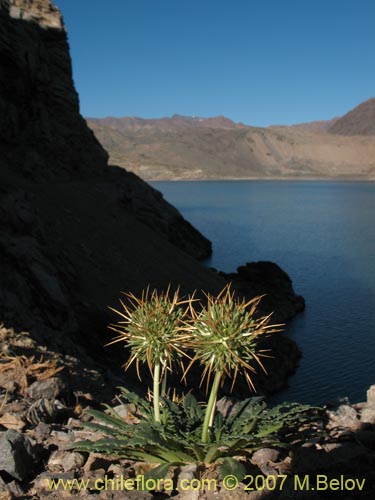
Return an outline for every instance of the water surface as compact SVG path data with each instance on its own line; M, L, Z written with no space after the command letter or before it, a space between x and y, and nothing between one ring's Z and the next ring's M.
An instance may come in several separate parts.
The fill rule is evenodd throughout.
M295 400L317 404L347 395L352 402L364 400L366 390L375 380L375 184L362 182L294 181L197 181L191 182L156 182L152 183L184 216L213 242L213 254L207 265L228 272L249 261L270 260L279 264L292 278L296 292L302 294L306 300L306 311L295 319L288 328L288 335L296 341L304 354L296 374L289 379L289 388L275 396L275 400Z

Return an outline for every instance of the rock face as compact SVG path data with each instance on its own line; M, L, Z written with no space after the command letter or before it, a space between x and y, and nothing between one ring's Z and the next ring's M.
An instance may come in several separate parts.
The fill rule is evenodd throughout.
M305 302L302 296L296 295L293 289L292 282L288 274L284 271L276 264L272 262L260 261L247 264L238 268L236 273L220 273L220 275L233 282L237 289L245 295L250 297L255 296L264 295L260 305L264 314L268 314L271 311L275 311L273 318L273 322L284 322L290 319L305 308Z
M0 100L1 120L0 124L1 150L1 170L11 174L20 173L33 180L47 180L53 177L65 178L81 176L85 173L100 173L105 168L108 155L96 140L79 113L79 100L73 84L71 63L66 34L60 13L50 0L12 0L0 2L0 20L2 28L0 35Z
M108 155L99 144L79 113L79 101L74 87L66 32L59 11L50 0L0 0L0 247L0 323L17 331L28 330L35 339L60 352L102 364L104 369L123 362L122 356L101 348L112 338L106 335L106 327L113 319L107 306L117 306L121 290L138 294L147 287L162 289L180 287L183 294L201 289L216 294L226 283L226 278L201 266L196 260L209 256L211 243L195 229L156 191L135 175L117 167L107 165ZM279 311L285 307L285 299L272 305ZM287 354L289 360L294 367L296 358Z
M99 144L79 113L79 99L74 87L67 38L60 13L50 0L1 0L0 5L0 174L0 213L2 228L0 239L1 278L0 291L2 320L30 328L42 325L55 330L76 331L79 323L77 306L87 310L93 304L102 309L114 299L107 295L110 286L115 294L135 286L142 288L149 283L166 287L173 276L188 288L192 288L195 277L202 275L196 286L220 287L220 281L186 255L202 258L211 254L211 244L153 189L134 175L107 165L108 155ZM103 290L102 298L88 296L85 289ZM116 284L112 280L113 274L118 276Z

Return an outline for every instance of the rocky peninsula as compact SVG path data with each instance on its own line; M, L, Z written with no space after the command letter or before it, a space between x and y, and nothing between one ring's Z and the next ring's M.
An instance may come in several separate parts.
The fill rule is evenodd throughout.
M107 306L117 306L121 290L138 294L148 286L164 291L170 283L173 288L180 287L182 295L202 290L215 294L231 279L207 269L197 262L211 254L211 243L185 220L178 211L163 199L162 195L135 175L115 166L107 165L108 156L79 113L79 99L74 87L67 35L59 10L48 0L3 0L0 4L1 30L0 39L0 104L2 110L0 148L0 213L2 224L0 239L0 321L7 327L20 331L29 331L33 338L58 352L94 361L105 373L122 364L122 352L102 348L111 338L106 326L114 319ZM301 309L289 281L285 281L285 294L276 292L277 270L273 284L260 277L253 279L254 293L267 293L272 299L266 312L275 312L283 322ZM288 354L281 380L295 367L299 351L293 343L294 349L284 349ZM293 344L283 334L277 344Z

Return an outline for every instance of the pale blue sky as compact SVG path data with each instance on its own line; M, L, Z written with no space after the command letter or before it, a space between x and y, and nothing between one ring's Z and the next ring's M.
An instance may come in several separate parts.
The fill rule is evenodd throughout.
M252 125L288 124L330 118L343 114L362 101L375 95L375 0L93 0L54 0L62 11L69 35L75 82L80 98L82 115L92 117L123 116L158 117L177 114L204 116L222 115Z

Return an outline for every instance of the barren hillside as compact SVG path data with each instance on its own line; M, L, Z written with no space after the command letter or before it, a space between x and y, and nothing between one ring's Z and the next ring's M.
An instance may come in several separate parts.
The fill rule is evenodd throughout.
M360 104L335 122L328 130L330 133L348 136L358 135L375 136L375 98L371 98Z
M177 115L171 118L155 119L124 118L88 119L88 123L99 140L109 153L111 162L134 172L146 179L282 178L344 178L371 179L375 178L375 137L368 135L346 136L331 133L336 125L345 118L294 126L277 126L266 128L258 128L237 124L223 117L205 119L194 117L182 117Z

